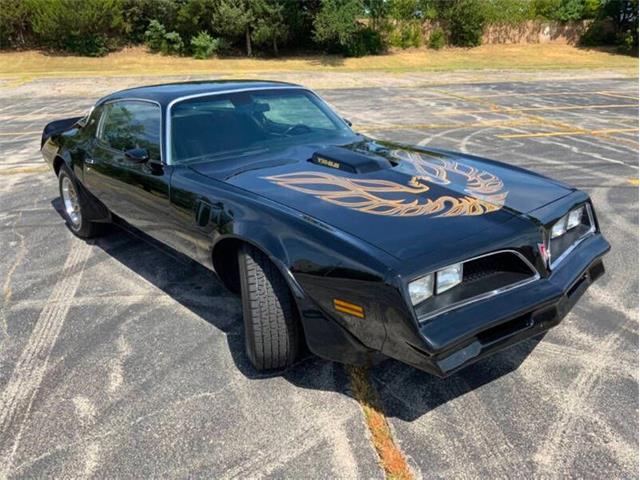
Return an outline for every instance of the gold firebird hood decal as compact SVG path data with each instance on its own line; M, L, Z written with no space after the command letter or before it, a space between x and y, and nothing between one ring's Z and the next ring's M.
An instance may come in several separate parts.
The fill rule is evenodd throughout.
M444 158L438 158L404 150L392 150L390 155L411 169L414 174L406 185L387 180L354 178L315 171L307 171L264 177L265 179L283 187L307 194L313 195L327 202L371 214L389 216L407 217L429 215L440 217L466 216L479 215L500 210L503 206L508 195L500 178L490 173L462 163ZM453 184L458 185L460 180L464 181L463 189L468 195L457 196L445 195L429 199L429 184L446 185Z

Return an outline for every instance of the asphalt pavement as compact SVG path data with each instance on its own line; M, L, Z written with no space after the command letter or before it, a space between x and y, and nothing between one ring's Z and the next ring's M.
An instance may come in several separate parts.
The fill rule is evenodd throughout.
M24 84L0 84L0 226L2 301L0 312L0 478L119 478L148 477L239 478L383 478L360 405L349 388L349 377L343 366L309 356L286 371L268 375L254 373L244 355L240 303L206 270L120 229L90 243L76 239L60 217L57 181L44 167L38 151L41 130L48 121L83 113L101 94L150 79L85 79L78 89L72 80L39 80ZM442 380L389 359L369 371L396 442L417 478L638 478L638 79L582 75L571 80L569 71L562 80L495 78L489 83L413 75L381 75L379 82L358 87L355 73L347 86L328 77L315 89L359 130L375 137L457 150L528 168L581 188L591 195L603 231L613 248L605 259L606 275L592 286L565 320L543 338L527 341Z

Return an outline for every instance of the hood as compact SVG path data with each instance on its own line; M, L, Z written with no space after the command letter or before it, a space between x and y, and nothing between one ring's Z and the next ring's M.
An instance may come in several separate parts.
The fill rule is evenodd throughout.
M221 180L288 206L357 237L400 259L408 259L425 253L435 245L459 241L495 227L517 216L528 213L570 193L569 187L531 172L498 162L441 150L410 147L364 139L348 145L307 145L243 157L231 162L222 161L192 165L191 168L204 175Z

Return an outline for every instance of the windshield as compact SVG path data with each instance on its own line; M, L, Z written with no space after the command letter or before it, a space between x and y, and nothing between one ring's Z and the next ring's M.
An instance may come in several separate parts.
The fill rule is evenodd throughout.
M284 90L280 89L215 95L187 100L175 104L171 110L172 163L180 164L214 160L232 156L236 157L263 151L306 143L323 142L342 142L356 136L346 123L315 95L308 91L299 89Z

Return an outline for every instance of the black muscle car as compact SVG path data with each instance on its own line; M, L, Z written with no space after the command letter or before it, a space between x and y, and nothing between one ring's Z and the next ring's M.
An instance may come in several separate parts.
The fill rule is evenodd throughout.
M373 140L357 133L313 92L298 85L261 81L224 81L169 84L128 89L100 99L86 116L53 122L44 129L41 152L58 177L67 225L81 239L97 235L106 222L125 222L215 271L226 287L242 295L247 357L258 370L290 366L304 344L317 355L331 360L361 365L378 358L391 357L442 377L509 345L544 332L558 324L592 282L605 272L601 257L611 248L600 232L592 203L585 193L535 173L495 161L447 151Z

